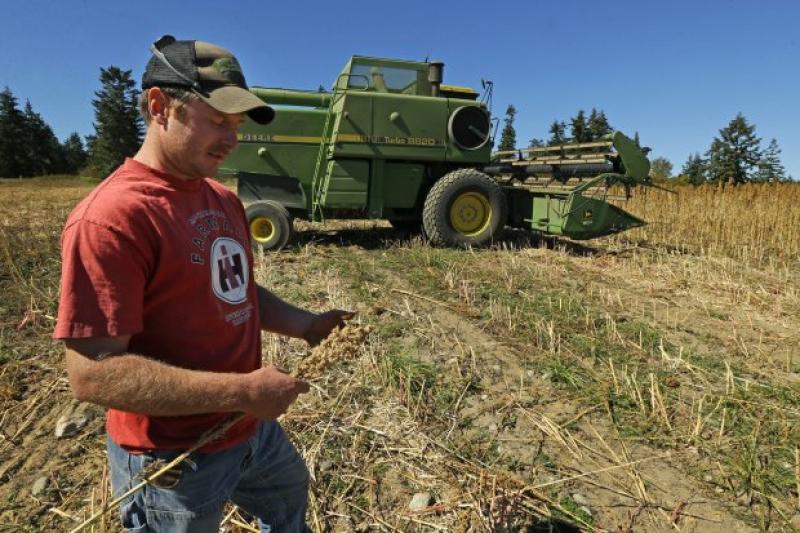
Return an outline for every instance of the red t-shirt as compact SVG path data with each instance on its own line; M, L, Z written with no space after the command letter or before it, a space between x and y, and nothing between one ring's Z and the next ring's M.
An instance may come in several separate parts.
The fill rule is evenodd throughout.
M241 203L233 193L211 179L184 181L155 170L130 158L72 210L62 236L62 262L61 297L54 337L58 339L131 335L129 351L184 368L222 372L246 373L261 367L259 313L246 220ZM206 431L232 414L216 413L176 417L159 417L108 409L107 432L116 443L132 451L189 448ZM247 439L254 431L257 421L250 417L201 450L208 452L227 448Z

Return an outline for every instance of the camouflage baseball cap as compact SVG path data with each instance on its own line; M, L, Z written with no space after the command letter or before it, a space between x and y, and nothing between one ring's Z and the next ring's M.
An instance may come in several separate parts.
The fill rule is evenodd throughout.
M142 81L142 88L146 89L156 86L186 87L195 93L210 106L224 113L245 113L253 120L261 124L267 124L275 117L275 111L262 100L250 92L239 64L234 55L228 50L213 44L201 41L177 41L173 36L165 35L150 46L153 56L147 64Z

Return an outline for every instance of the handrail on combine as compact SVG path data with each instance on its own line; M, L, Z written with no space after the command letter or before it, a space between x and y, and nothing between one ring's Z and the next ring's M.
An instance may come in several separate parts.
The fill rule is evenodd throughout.
M333 136L333 123L336 105L347 93L349 88L355 91L366 91L369 87L369 79L363 75L354 75L350 73L343 73L338 76L333 88L332 98L330 98L319 149L312 178L312 218L324 222L324 215L322 207L323 202L331 174L323 171L324 165ZM351 78L364 78L366 82L365 88L355 87L350 87ZM344 77L346 81L341 89L340 83Z

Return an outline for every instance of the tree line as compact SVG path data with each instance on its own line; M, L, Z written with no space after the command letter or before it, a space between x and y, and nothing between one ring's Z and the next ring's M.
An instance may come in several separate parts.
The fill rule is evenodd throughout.
M604 111L592 108L588 115L584 110L580 110L567 121L554 119L549 128L549 136L546 140L541 138L534 138L529 141L528 148L559 145L569 143L582 143L596 141L613 131ZM498 146L498 150L514 150L516 146L516 132L513 124L517 111L513 105L509 105L506 110L504 121L504 126ZM568 136L567 132L567 122L571 130Z
M38 113L34 111L30 101L26 101L24 108L20 111L17 99L7 86L0 94L0 177L25 177L48 174L67 173L75 173L85 165L87 156L80 136L73 131L62 144L57 138L50 127Z
M127 157L133 155L141 145L143 133L143 123L138 111L139 92L129 70L123 70L114 66L100 69L100 89L94 93L95 97L92 101L95 119L93 123L94 133L82 139L77 132L71 133L63 142L59 141L51 128L27 99L23 110L19 108L18 100L8 86L0 93L0 177L17 178L57 174L74 174L79 173L100 178L107 176Z
M772 138L767 145L763 146L762 141L755 133L755 125L750 124L740 112L714 137L708 150L702 156L698 153L690 154L675 181L697 185L705 183L738 184L749 182L779 182L793 180L787 173L780 158L781 150L776 139Z
M74 131L63 143L58 140L50 127L27 100L23 109L19 109L18 100L7 86L0 94L0 177L21 177L65 173L81 173L100 178L107 176L127 157L133 155L141 145L144 128L138 109L139 92L130 71L110 66L100 69L100 89L94 93L94 133L83 139ZM664 157L651 159L651 176L656 180L694 184L713 183L776 182L790 180L780 159L781 149L774 138L764 147L754 128L740 112L714 137L708 150L702 155L698 152L690 155L677 176L673 176L673 164ZM547 138L532 138L527 145L532 148L570 143L581 143L597 141L614 130L603 110L593 108L587 113L582 109L567 120L555 119L549 126ZM508 105L497 150L514 150L517 143L514 121L517 111L513 105ZM634 139L639 145L639 136L636 132Z
M737 184L748 182L777 182L793 180L786 172L780 157L781 150L775 137L765 147L755 132L755 126L749 123L740 112L714 137L708 150L702 155L698 152L690 155L677 175L673 175L673 164L663 156L651 159L651 176L654 180L699 185L704 183ZM593 108L588 114L582 109L567 120L554 120L549 126L547 139L533 138L528 143L528 148L574 143L593 142L614 131L604 111ZM515 150L517 141L514 122L517 111L513 105L509 105L506 110L503 128L497 150ZM638 131L633 139L640 145Z

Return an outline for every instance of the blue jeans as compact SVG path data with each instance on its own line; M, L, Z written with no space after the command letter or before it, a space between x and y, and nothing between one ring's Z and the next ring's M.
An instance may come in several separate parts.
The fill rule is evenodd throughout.
M225 503L229 500L254 517L258 518L263 532L308 532L305 524L309 479L308 469L278 422L265 421L260 423L255 434L247 441L220 452L206 454L196 453L175 468L139 490L122 502L120 509L122 524L127 532L218 533ZM182 452L173 449L140 454L130 454L108 438L107 446L113 492L116 497L141 481L140 472L158 459L169 462Z

